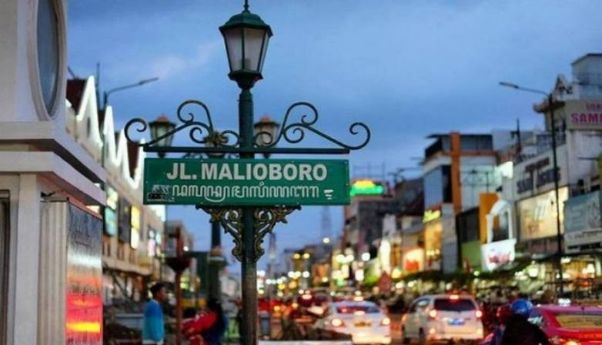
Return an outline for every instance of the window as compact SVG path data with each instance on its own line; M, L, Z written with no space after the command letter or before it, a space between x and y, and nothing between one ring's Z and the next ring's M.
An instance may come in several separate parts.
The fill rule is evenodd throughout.
M448 203L452 202L451 172L451 166L445 165L432 170L424 175L424 188L425 206L426 208L444 203Z
M48 114L52 111L57 90L58 82L59 61L58 20L55 10L54 0L42 0L38 2L37 27L37 38L38 64L40 83L44 103Z
M456 312L469 311L476 310L476 306L473 301L464 298L464 299L439 298L434 300L434 309L442 311L452 311Z
M379 313L380 311L378 307L374 305L344 305L346 306L341 306L337 307L337 313L342 314L368 313L370 314L373 313Z

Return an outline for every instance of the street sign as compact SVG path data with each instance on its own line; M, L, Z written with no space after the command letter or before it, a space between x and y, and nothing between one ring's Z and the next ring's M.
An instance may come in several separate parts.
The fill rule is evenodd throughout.
M144 170L144 204L200 205L205 206L275 206L318 205L344 205L350 202L348 160L304 160L272 159L264 160L242 159L180 159L146 158Z

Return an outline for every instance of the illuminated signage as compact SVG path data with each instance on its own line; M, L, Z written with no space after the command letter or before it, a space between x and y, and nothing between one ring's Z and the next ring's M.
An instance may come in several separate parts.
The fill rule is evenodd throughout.
M109 186L107 186L106 194L107 196L107 200L106 202L107 206L114 210L116 210L118 206L118 194L115 189L114 189Z
M131 233L130 244L131 248L136 249L138 248L140 240L140 210L138 207L132 206L131 209Z
M358 180L352 183L350 194L351 196L372 195L383 195L385 191L382 183L371 180Z
M426 210L423 217L423 223L425 223L441 218L441 211L439 210Z

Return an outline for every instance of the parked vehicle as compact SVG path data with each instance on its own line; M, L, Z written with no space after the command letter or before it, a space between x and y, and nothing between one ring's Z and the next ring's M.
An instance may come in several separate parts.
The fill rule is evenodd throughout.
M541 327L549 338L551 344L558 345L598 345L602 344L602 308L598 307L545 305L543 306L537 306L530 312L529 321Z
M472 296L464 295L448 294L450 295L425 295L412 302L407 313L403 315L401 322L402 339L405 344L415 340L420 344L431 344L439 342L459 341L470 342L476 344L483 338L482 312Z
M341 302L331 303L326 310L324 317L317 320L314 326L316 328L351 335L354 344L391 344L390 324L390 320L377 305L371 302L364 302L345 301Z

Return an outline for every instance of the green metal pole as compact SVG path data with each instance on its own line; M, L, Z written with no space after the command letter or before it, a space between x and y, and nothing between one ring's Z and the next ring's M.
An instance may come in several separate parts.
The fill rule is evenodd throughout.
M241 261L242 299L242 324L241 345L257 345L257 315L258 311L257 294L257 280L256 253L254 240L255 234L253 214L255 209L248 207L242 207L242 240L243 244ZM241 144L241 148L252 148L253 144L253 101L249 86L242 89L239 98L239 131ZM250 153L241 154L240 158L254 159L254 154Z

